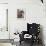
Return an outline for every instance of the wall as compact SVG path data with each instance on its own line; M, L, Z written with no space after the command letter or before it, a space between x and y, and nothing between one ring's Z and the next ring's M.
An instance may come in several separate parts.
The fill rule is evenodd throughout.
M8 0L0 0L0 3L8 3Z

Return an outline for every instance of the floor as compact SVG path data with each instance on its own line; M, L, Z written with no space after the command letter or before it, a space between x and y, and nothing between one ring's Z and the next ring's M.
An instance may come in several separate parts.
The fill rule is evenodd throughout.
M32 46L30 44L24 42L23 41L21 45L18 46ZM41 44L37 45L39 44L34 44L33 46L43 46Z
M20 44L19 42L15 42L15 44L13 45L10 43L0 43L0 46L28 46L32 46L30 45L31 43L27 41L28 42L23 41L22 40L21 45ZM40 44L41 45L36 44L32 45L35 46L43 46Z
M16 46L16 45L12 45L11 43L0 43L0 46ZM21 45L19 44L18 43L17 46L31 46L30 44L24 42L23 41ZM41 45L32 45L35 46L43 46Z
M12 43L0 43L0 46L14 46L10 44Z

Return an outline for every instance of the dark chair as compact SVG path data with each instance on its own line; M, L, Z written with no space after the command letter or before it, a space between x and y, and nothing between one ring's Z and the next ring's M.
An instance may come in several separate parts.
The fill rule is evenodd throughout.
M27 31L22 31L22 34L18 35L20 36L20 45L23 40L24 42L24 35L27 34L32 35L32 38L28 41L31 41L31 44L35 43L33 42L38 42L39 44L39 38L40 28L40 24L33 23L31 24L27 23Z

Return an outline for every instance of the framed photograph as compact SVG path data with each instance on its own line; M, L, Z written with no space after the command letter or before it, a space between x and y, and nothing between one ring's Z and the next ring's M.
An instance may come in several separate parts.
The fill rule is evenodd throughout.
M25 15L24 10L18 9L17 9L17 18L25 18L25 16L24 13Z

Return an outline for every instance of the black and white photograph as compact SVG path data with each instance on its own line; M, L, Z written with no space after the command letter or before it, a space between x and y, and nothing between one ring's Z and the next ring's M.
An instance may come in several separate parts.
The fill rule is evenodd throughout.
M46 46L46 0L0 0L0 46Z

